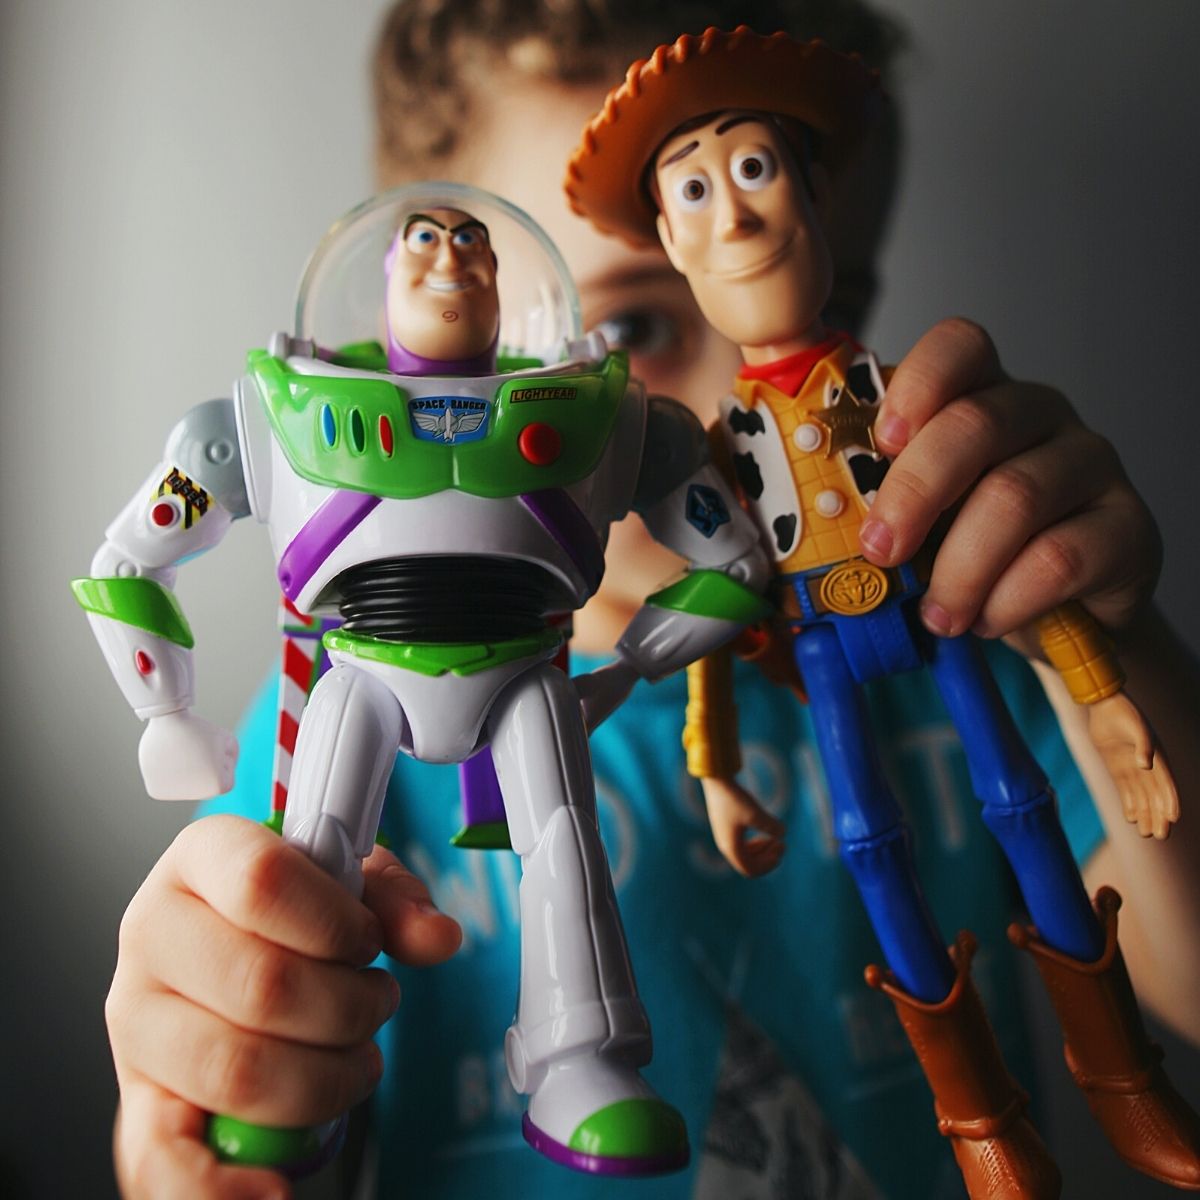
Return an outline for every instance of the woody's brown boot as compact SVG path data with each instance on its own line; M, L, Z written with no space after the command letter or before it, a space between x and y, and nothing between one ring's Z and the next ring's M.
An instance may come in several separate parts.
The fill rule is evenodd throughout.
M1024 1114L1028 1098L1008 1074L969 971L976 944L971 934L962 932L950 952L956 968L956 979L947 997L935 1005L918 1000L900 988L892 977L874 965L866 969L867 983L889 995L934 1095L939 1131L949 1138L971 1200L1056 1200L1061 1191L1061 1176L1046 1147Z
M1085 1095L1092 1113L1119 1156L1137 1171L1181 1189L1200 1190L1200 1118L1174 1088L1159 1065L1163 1051L1148 1040L1117 940L1117 913L1122 899L1112 888L1100 888L1093 903L1105 934L1104 951L1097 961L1085 964L1050 947L1030 928L1014 924L1009 929L1010 940L1031 953L1056 1010L1064 1035L1064 1055L1073 1077Z

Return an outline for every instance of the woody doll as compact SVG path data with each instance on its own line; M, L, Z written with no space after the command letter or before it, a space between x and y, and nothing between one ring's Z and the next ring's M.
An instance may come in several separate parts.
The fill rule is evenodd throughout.
M934 636L915 617L927 579L919 560L884 569L863 558L857 534L888 464L874 443L873 421L889 377L871 354L821 319L832 285L832 262L821 227L830 207L830 181L851 161L882 101L878 80L858 59L778 34L765 38L744 27L683 37L633 65L586 128L568 167L565 187L572 207L602 231L642 246L659 242L711 325L739 346L745 361L713 432L714 454L732 474L774 560L779 614L807 695L833 806L836 836L883 950L888 970L869 966L866 980L890 997L932 1090L940 1129L949 1138L971 1197L1055 1197L1062 1189L1058 1170L1025 1114L1026 1099L1005 1068L970 975L974 938L962 933L948 952L916 876L908 827L880 768L860 688L874 677L928 666L962 740L984 820L1011 864L1033 925L1011 927L1010 937L1033 956L1062 1022L1067 1061L1107 1139L1132 1167L1181 1188L1200 1191L1200 1121L1169 1083L1146 1036L1117 941L1117 894L1106 888L1090 901L1055 812L1054 793L1017 732L973 637ZM1106 636L1081 606L1066 603L1038 622L1042 650L1089 713L1091 737L1143 830L1163 836L1178 813L1176 789L1151 731L1127 692ZM757 805L733 780L739 765L728 669L718 659L692 670L687 740L690 770L703 778L714 827L752 824ZM737 865L740 842L718 832L718 841Z

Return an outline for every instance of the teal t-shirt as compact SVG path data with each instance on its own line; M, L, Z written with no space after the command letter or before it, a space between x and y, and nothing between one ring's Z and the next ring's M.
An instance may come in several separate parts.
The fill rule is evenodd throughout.
M807 1196L845 1200L938 1200L965 1194L949 1146L936 1130L931 1096L889 1002L862 982L865 963L881 960L877 944L833 838L829 803L806 709L739 663L737 697L745 767L741 779L789 828L783 865L764 879L746 880L731 871L712 844L699 785L686 774L680 736L687 687L682 673L655 686L643 684L592 738L599 817L640 990L655 1034L648 1078L685 1116L694 1152L691 1167L680 1174L630 1184L589 1177L550 1164L526 1146L519 1131L523 1101L509 1086L501 1047L515 1007L519 964L518 859L510 852L461 851L447 845L461 821L455 768L420 764L400 754L390 782L383 825L398 855L430 884L436 903L463 924L465 944L451 962L425 970L396 968L404 996L397 1016L382 1033L388 1069L374 1101L380 1196L456 1200L645 1196L661 1200L792 1200ZM969 927L981 941L974 972L1011 1072L1029 1087L1031 1064L1011 949L1003 933L1015 903L1010 874L971 797L965 761L930 675L924 671L880 681L868 689L883 759L914 830L918 869L946 939ZM989 652L1002 688L1035 755L1057 788L1061 816L1077 859L1083 861L1103 838L1102 827L1035 676L1016 656L995 645ZM275 688L272 681L246 716L237 789L206 809L266 815L274 735ZM576 655L575 674L599 665Z

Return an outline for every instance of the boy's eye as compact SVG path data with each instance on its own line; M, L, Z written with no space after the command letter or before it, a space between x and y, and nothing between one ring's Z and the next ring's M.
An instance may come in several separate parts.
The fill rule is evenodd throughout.
M699 210L706 206L711 196L711 186L708 178L704 173L700 172L678 180L674 186L675 195L680 207L686 210Z
M406 239L406 244L411 251L425 251L436 245L438 239L436 233L427 227L416 227L410 231Z
M766 186L776 175L776 162L772 153L764 148L736 155L731 162L732 177L736 185L743 190L750 191L758 190Z
M632 309L609 316L596 325L610 347L626 350L633 358L646 358L664 354L673 349L679 337L675 321L666 313L653 309Z

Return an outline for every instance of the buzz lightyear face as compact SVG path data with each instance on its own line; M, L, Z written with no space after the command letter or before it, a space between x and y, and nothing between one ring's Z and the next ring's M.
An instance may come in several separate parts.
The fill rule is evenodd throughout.
M386 304L388 325L393 339L409 351L424 358L446 361L465 360L485 353L496 340L499 324L499 303L496 282L496 262L485 225L469 214L458 209L436 208L407 215L388 254Z
M816 326L833 284L832 260L818 216L816 202L780 129L767 115L750 111L727 111L715 115L707 124L685 126L665 141L654 161L654 185L659 208L658 233L671 263L686 278L704 316L714 328L744 348L782 345L803 337ZM810 178L818 199L824 196L825 176L814 166Z

